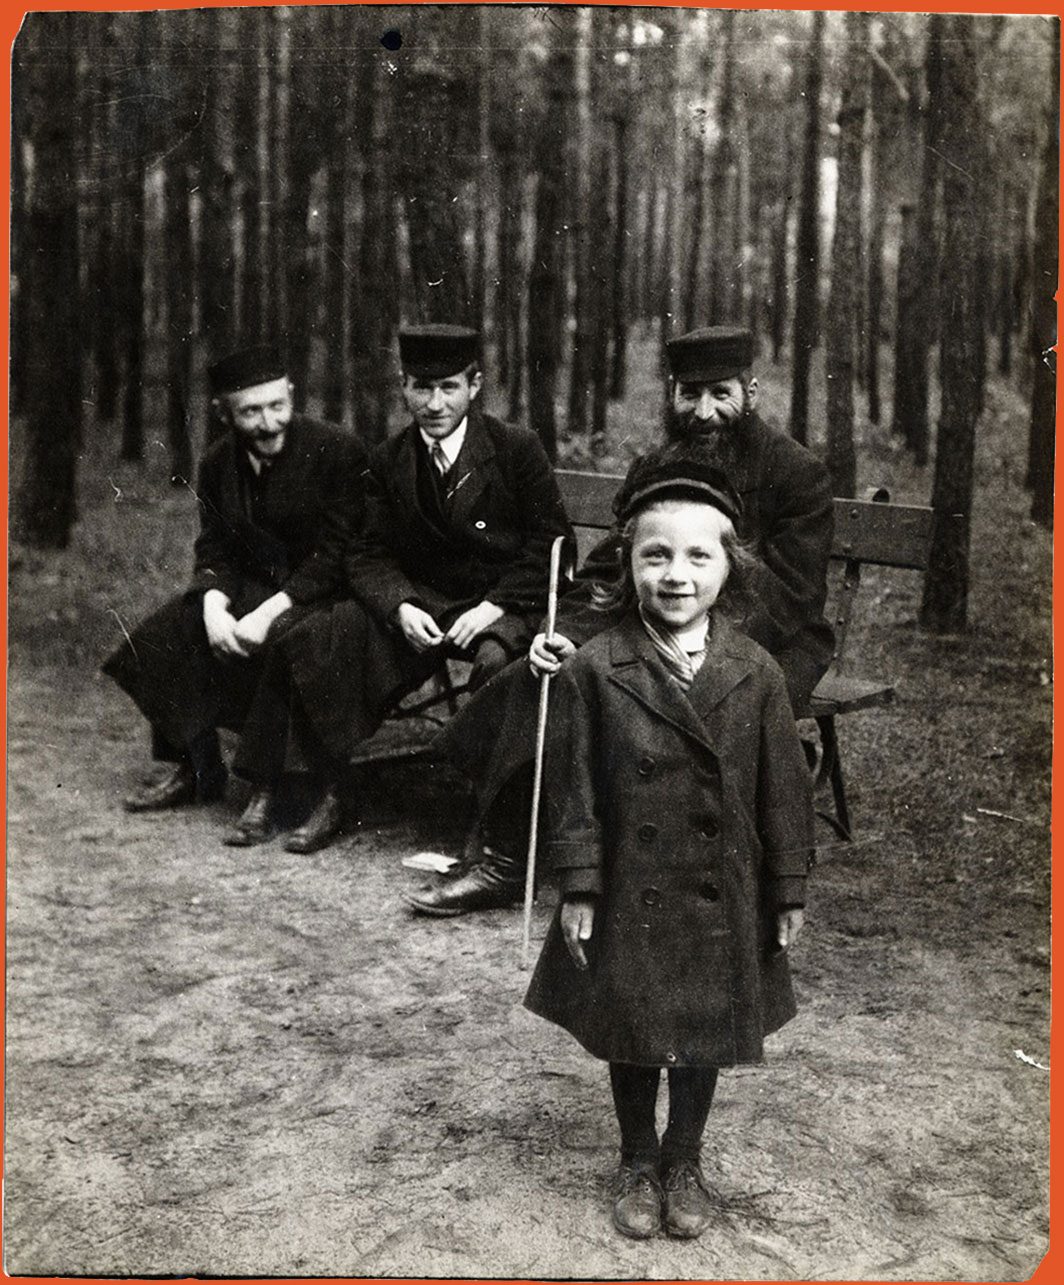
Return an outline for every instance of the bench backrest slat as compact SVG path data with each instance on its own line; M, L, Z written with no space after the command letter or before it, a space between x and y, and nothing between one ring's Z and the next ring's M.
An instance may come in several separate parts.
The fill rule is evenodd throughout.
M934 511L926 506L906 505L842 498L835 498L834 503L835 530L831 556L837 560L855 560L863 563L921 570L927 570ZM578 528L605 531L613 527L612 501L623 480L619 475L589 473L557 469L556 474L562 498L573 525Z

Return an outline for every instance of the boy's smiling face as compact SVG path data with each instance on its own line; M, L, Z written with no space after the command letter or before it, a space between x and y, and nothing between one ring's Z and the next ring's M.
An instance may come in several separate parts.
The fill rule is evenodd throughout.
M638 516L632 540L631 565L636 596L643 611L653 622L674 631L685 629L701 620L715 603L727 579L730 561L722 539L732 524L719 510L706 503L681 499L667 499L653 504Z

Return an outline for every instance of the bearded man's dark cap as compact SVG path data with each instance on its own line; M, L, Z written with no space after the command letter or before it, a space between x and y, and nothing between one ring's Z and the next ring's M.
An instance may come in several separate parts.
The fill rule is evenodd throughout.
M690 499L710 504L726 516L735 526L742 515L742 501L724 472L703 453L696 448L679 449L673 445L648 453L634 461L613 503L614 511L621 525L651 500L671 498Z
M734 326L717 325L703 327L669 340L666 344L667 356L671 374L679 382L700 383L731 378L750 368L753 361L753 335L748 329Z
M261 344L245 347L222 356L210 365L207 372L210 391L213 396L230 393L286 377L288 372L284 357L278 346L271 344Z
M427 379L442 379L461 373L472 365L479 365L479 332L464 326L437 323L424 325L401 327L399 331L399 349L402 369L406 374Z

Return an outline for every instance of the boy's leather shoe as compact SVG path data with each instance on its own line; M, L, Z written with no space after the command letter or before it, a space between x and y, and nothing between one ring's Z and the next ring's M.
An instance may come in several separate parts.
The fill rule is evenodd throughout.
M228 772L223 768L210 777L206 777L198 781L191 765L187 763L177 763L162 779L144 786L124 800L124 809L132 813L165 810L196 801L213 803L224 796Z
M290 853L308 854L326 847L342 830L342 809L336 790L329 788L304 823L293 832L284 843L284 849Z
M645 1239L654 1235L661 1229L662 1191L654 1165L644 1162L628 1163L622 1162L613 1183L613 1222L618 1231L631 1238Z
M521 901L524 893L524 875L523 862L486 848L476 858L462 865L457 874L436 885L427 885L415 891L401 894L403 901L417 912L436 917L449 917L479 910L509 907Z
M696 1238L702 1233L710 1221L712 1205L698 1161L679 1158L663 1168L662 1178L665 1200L665 1223L667 1232L674 1237L685 1238Z
M259 844L267 840L272 833L271 813L273 801L273 791L266 787L254 790L244 811L236 823L228 830L223 839L224 845L238 847L247 847Z

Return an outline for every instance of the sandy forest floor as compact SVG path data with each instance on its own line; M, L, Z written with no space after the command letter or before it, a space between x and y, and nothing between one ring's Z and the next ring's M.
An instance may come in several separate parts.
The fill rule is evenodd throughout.
M165 489L160 448L141 471L90 456L82 466L83 517L70 550L49 557L17 549L12 573L8 858L8 969L5 1267L12 1274L1019 1280L1031 1275L1048 1245L1048 1090L1048 1062L1049 934L1050 536L1028 524L1021 478L1026 418L1017 393L995 382L978 451L971 632L935 639L915 628L920 577L905 573L869 577L857 630L865 669L901 679L895 707L848 718L841 730L859 842L838 846L826 829L806 932L794 955L801 1015L773 1040L766 1066L725 1074L708 1128L705 1164L719 1216L701 1242L626 1242L610 1228L605 1192L616 1146L604 1067L522 1008L518 912L440 922L410 917L397 895L414 877L399 861L420 847L457 848L470 806L459 781L440 765L393 767L366 776L357 828L333 849L306 858L284 854L278 841L240 852L218 842L235 802L161 816L127 817L118 801L145 768L146 737L135 710L95 667L127 623L183 580L193 513L189 497ZM897 499L926 502L931 480L869 429L862 447L863 481L886 481ZM542 936L554 895L546 888L534 928ZM769 371L769 403L787 405Z

